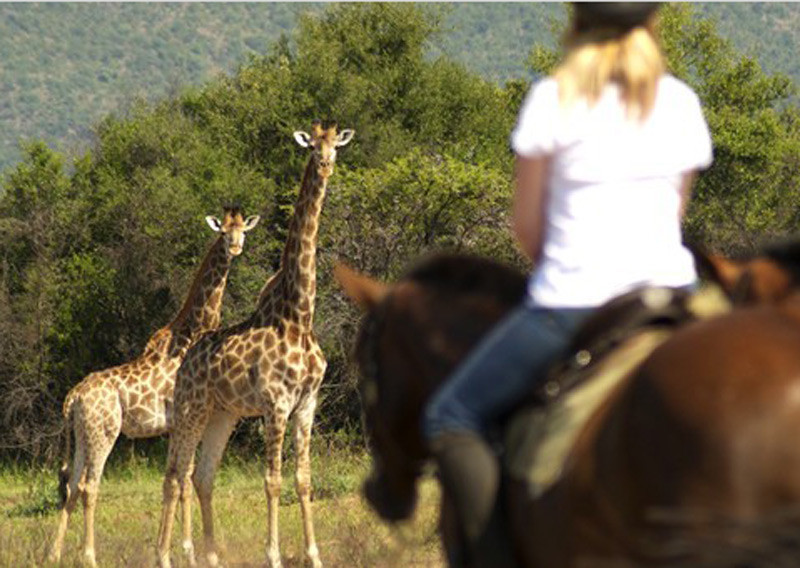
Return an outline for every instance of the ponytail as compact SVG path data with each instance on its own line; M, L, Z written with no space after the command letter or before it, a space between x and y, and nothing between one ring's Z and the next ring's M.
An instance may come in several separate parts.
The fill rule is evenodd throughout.
M634 28L622 34L609 30L600 29L582 32L573 32L567 39L567 53L565 59L556 69L554 75L559 87L559 98L562 106L570 106L580 99L586 99L590 106L597 102L605 86L609 83L616 83L620 88L620 96L631 119L645 120L654 106L658 81L667 66L650 24Z

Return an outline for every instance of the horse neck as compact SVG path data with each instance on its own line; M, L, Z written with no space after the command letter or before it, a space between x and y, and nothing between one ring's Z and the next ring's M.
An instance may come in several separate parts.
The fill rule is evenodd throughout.
M798 291L790 294L777 305L783 314L794 320L800 325L800 291Z

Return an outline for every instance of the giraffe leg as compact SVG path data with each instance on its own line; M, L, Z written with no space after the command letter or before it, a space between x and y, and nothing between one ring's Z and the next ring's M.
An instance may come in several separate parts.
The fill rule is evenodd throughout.
M183 539L180 546L183 548L183 553L189 566L197 566L197 560L194 553L194 545L192 542L192 486L191 479L194 468L194 456L193 454L186 475L180 481L181 505L181 527L183 530Z
M76 435L75 448L75 452L73 458L72 472L67 487L67 497L59 513L59 522L55 538L48 556L48 562L58 563L60 562L64 539L68 526L69 519L74 510L81 495L85 484L85 477L86 449L84 440L81 435Z
M193 542L192 541L192 485L190 481L192 472L194 468L194 458L193 454L186 476L180 480L180 494L182 513L182 529L183 533L182 548L188 564L191 567L197 566Z
M212 567L219 565L218 554L218 549L215 539L214 531L212 497L214 478L228 440L238 420L236 416L223 411L219 411L212 415L204 433L201 445L200 458L193 477L194 486L200 502L203 525L205 555L207 564Z
M311 482L310 449L311 432L316 404L316 393L314 393L297 409L295 421L295 449L297 456L296 474L295 485L301 508L305 540L305 551L307 560L313 568L321 568L322 564L315 538L311 502Z
M157 547L157 563L159 567L167 568L171 566L170 556L171 538L177 502L182 493L186 495L187 491L181 491L190 485L190 478L195 450L199 440L198 429L185 429L176 424L170 436L167 465L163 488L163 500Z
M92 567L96 566L95 551L95 513L100 481L106 461L112 449L119 432L118 428L115 433L89 444L87 456L85 487L83 493L85 531L83 557L84 563Z
M265 417L265 438L267 469L265 477L265 489L268 506L268 529L267 564L269 568L282 568L278 535L278 520L281 485L282 448L287 424L287 414L275 409L273 413Z

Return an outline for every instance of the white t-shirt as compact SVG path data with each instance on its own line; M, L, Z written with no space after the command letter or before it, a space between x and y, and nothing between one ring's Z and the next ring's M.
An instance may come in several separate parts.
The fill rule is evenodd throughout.
M639 285L687 286L697 279L692 256L682 244L679 211L682 174L710 166L712 158L711 140L697 95L684 83L668 74L659 80L654 109L644 122L628 118L616 85L608 85L597 103L591 107L584 101L565 108L560 105L556 81L549 77L535 84L525 99L510 143L517 154L525 157L551 156L543 255L529 282L529 294L533 304L549 307L594 307Z

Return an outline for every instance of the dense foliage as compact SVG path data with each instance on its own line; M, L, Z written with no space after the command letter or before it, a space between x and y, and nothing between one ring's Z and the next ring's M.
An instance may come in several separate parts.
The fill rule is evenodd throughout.
M447 12L432 4L343 3L300 16L293 42L282 37L231 74L156 102L136 101L125 115L111 115L95 125L96 143L73 163L41 142L25 145L23 161L7 175L0 202L0 455L51 454L59 427L59 408L65 392L88 372L120 363L137 355L151 333L169 321L180 305L200 258L213 238L202 216L219 213L222 203L239 201L247 213L261 213L262 223L248 236L244 254L234 262L224 306L224 324L234 323L249 313L264 281L277 267L306 155L292 139L292 130L308 129L313 118L332 118L357 132L353 143L341 150L321 222L316 328L330 364L317 421L323 432L358 425L358 409L348 357L358 316L331 279L331 267L338 258L383 279L391 279L421 255L443 248L478 252L525 267L508 233L507 216L511 191L512 158L507 140L528 81L518 79L499 86L446 56L430 57L433 43L446 26ZM673 71L693 84L702 97L717 148L716 165L701 179L687 226L690 235L718 248L743 249L763 235L780 235L793 229L797 211L799 133L794 109L786 103L793 84L784 76L766 74L753 59L742 55L720 38L714 26L684 5L668 7L663 18L664 41ZM532 51L530 75L548 70L557 57L545 43ZM250 430L239 432L239 444L250 439Z

